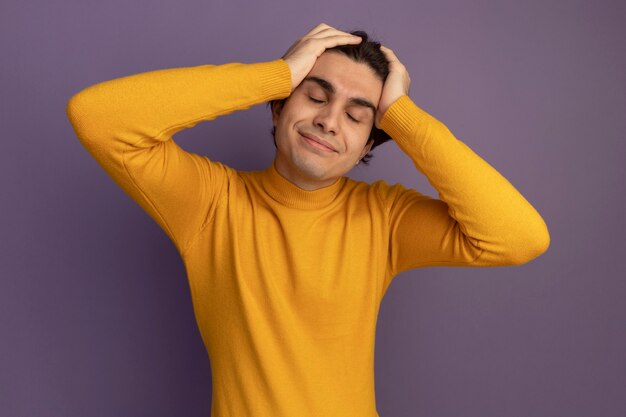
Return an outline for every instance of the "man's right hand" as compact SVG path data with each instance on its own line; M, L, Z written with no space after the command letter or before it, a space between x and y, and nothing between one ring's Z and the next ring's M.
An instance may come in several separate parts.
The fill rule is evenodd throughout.
M318 57L327 49L340 45L353 44L357 44L361 42L362 38L358 36L336 29L324 23L321 23L293 44L281 58L289 65L291 71L292 91L300 84L313 67Z

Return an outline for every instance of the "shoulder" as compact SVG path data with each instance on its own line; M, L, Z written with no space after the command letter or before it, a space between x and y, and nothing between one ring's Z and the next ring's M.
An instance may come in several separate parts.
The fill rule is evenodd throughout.
M192 154L195 162L199 170L204 175L204 182L207 186L207 190L212 190L217 199L221 199L227 193L233 185L240 177L240 171L225 164L219 161L213 160L205 155ZM196 190L199 192L202 190Z
M197 155L197 161L202 164L207 173L218 178L223 178L224 181L231 181L239 176L244 171L240 171L219 161L213 160L205 155Z
M395 183L391 184L384 180L378 180L370 184L363 181L350 180L350 183L353 188L353 195L361 197L366 196L371 203L375 198L380 209L387 215L391 215L396 212L401 211L405 208L416 204L435 199L430 196L408 187L400 183Z
M346 183L346 187L349 191L349 198L366 199L370 201L376 200L381 207L388 209L392 206L394 201L401 195L407 192L414 191L399 183L391 184L384 180L380 180L370 183L363 181L347 178Z
M375 193L381 200L387 200L394 197L395 195L409 191L416 191L406 187L400 183L395 183L391 184L384 180L380 180L370 183L364 181L347 178L346 186L355 192L360 193Z

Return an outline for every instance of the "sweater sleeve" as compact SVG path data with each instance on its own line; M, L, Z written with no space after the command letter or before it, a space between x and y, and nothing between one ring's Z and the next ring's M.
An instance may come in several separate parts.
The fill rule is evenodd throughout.
M546 251L550 243L550 236L544 220L525 198L498 172L464 143L456 139L446 126L419 107L406 94L392 104L381 119L381 126L412 160L415 166L438 192L439 199L435 199L398 184L388 188L384 199L388 205L390 236L389 268L391 277L398 273L412 268L434 266L468 266L472 267L518 265L528 262Z
M207 157L184 151L171 139L175 133L205 121L267 101L287 97L291 90L291 75L286 61L279 59L274 61L248 64L234 63L173 68L140 73L106 81L86 88L72 96L67 103L66 112L79 140L91 155L119 186L153 218L170 238L181 255L198 231L210 220L217 205L226 192L229 168Z

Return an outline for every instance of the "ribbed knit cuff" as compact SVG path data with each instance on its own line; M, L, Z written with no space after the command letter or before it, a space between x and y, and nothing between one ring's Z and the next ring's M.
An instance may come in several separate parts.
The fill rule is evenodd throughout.
M273 61L267 62L257 63L259 75L261 80L262 90L264 93L265 101L269 101L288 97L291 93L291 72L288 64L282 59L278 59Z
M415 141L416 136L420 136L420 133L426 132L428 125L432 123L440 123L434 117L416 105L409 96L405 95L398 99L387 109L382 118L380 124L381 128L393 138L400 145L411 144L407 141Z

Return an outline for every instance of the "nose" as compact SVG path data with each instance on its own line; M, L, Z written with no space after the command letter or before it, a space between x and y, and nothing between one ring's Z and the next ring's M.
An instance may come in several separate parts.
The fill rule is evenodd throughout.
M338 134L339 119L341 112L339 106L328 104L319 110L315 117L313 121L316 126L320 128L326 133Z

